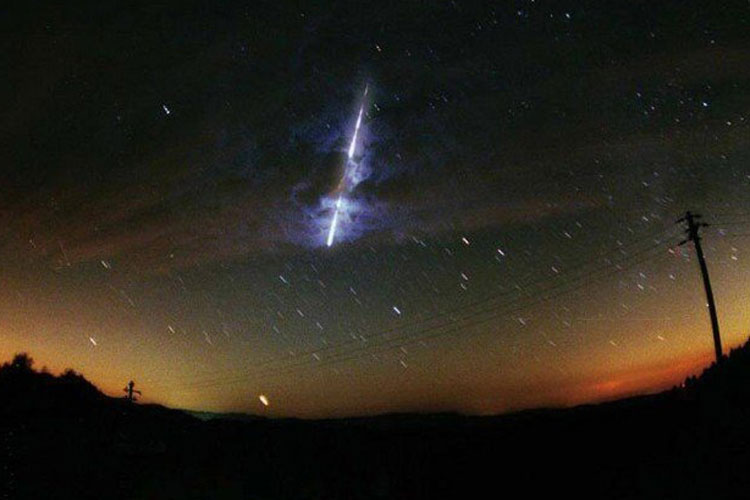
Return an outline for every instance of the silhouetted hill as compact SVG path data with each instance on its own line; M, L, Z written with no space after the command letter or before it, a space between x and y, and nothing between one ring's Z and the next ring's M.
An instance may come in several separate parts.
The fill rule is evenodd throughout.
M17 413L21 412L54 411L58 412L78 409L102 403L105 397L98 389L81 375L72 370L68 370L59 376L54 376L46 372L38 372L33 370L33 359L25 354L18 354L11 362L0 365L0 397L5 403L0 411Z
M266 417L236 412L220 412L222 413L213 412L190 410L183 410L188 414L203 421L216 420L227 420L249 422L253 422L265 419Z
M743 345L730 351L729 355L723 359L721 363L714 363L703 371L699 377L688 377L680 389L684 397L696 399L707 399L720 401L733 406L745 408L750 404L750 340Z
M18 357L0 368L0 395L3 399L0 424L4 465L0 485L10 498L274 498L317 499L424 498L499 498L521 491L527 497L545 495L602 498L746 498L750 482L750 341L684 384L660 394L568 409L533 410L495 417L468 417L454 414L399 415L319 421L277 420L232 414L220 415L198 412L201 419L156 405L138 405L105 396L80 375L70 372L58 377L33 371L29 357Z

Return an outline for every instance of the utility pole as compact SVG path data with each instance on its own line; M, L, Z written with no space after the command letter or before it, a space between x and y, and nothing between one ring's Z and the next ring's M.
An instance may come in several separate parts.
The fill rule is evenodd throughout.
M686 233L688 238L680 243L681 246L689 241L693 242L701 272L705 289L712 329L716 358L717 363L721 362L723 354L715 303L709 277L707 266L704 257L701 245L701 238L699 234L699 228L708 226L708 224L695 221L701 218L701 214L694 214L689 211L687 211L685 216L677 221L677 223L686 222L687 226Z
M131 380L124 389L125 390L123 391L127 393L126 399L130 402L132 403L138 400L134 394L134 393L141 394L142 394L141 391L137 390L134 389L134 382Z

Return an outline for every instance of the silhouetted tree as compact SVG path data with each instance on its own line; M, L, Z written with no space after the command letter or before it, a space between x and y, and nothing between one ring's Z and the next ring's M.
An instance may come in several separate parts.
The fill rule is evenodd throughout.
M10 363L4 363L0 368L0 372L6 373L25 374L33 373L33 365L34 361L32 357L26 353L17 353Z

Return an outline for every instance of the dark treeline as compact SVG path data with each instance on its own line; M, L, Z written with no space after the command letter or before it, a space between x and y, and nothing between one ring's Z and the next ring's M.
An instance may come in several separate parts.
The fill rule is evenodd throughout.
M156 405L141 405L105 396L84 377L70 370L59 376L34 370L32 358L22 353L0 367L0 434L2 438L0 490L8 498L294 498L298 499L441 498L499 498L521 490L524 494L608 498L715 498L744 497L750 482L750 341L721 362L666 393L568 409L528 411L496 417L468 417L457 415L389 415L377 417L318 421L219 418L206 421Z

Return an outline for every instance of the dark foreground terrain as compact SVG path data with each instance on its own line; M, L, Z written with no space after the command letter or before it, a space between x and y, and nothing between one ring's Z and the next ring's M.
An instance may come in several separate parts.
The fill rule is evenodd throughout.
M337 499L404 498L417 499L532 498L538 496L616 498L748 498L750 494L750 342L682 387L657 395L565 410L541 410L496 417L467 417L455 415L399 415L331 421L228 419L201 420L185 413L157 406L133 404L104 396L81 376L71 371L59 377L33 371L29 359L21 356L0 368L0 498L178 498Z

